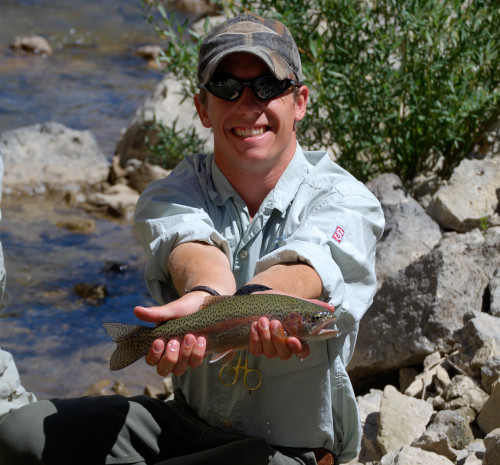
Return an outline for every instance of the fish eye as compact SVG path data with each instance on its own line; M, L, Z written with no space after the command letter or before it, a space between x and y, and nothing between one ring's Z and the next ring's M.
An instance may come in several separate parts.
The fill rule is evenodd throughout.
M313 315L311 319L313 323L314 322L318 322L322 320L322 316L323 316L321 312L318 312Z

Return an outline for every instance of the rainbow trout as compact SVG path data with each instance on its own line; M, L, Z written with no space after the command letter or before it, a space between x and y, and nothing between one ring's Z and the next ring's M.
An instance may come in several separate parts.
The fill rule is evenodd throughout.
M294 336L303 341L311 341L324 339L337 335L337 330L325 328L336 319L333 312L319 305L298 298L276 294L252 294L239 296L223 296L207 297L198 311L183 317L167 321L155 327L138 326L116 323L103 323L104 328L118 346L111 357L110 369L114 371L121 369L131 364L147 353L153 341L158 338L165 340L176 339L181 342L185 334L205 337L207 342L206 355L212 354L212 363L238 350L248 348L250 328L253 322L264 316L271 320L279 320L282 324L286 337Z

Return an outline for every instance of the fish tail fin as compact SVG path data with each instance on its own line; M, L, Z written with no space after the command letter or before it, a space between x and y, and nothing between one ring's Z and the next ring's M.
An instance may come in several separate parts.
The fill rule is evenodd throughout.
M115 371L119 370L133 363L143 356L147 354L150 346L154 339L151 334L153 328L117 323L102 323L105 329L113 341L117 343L117 347L113 353L110 360L110 370Z

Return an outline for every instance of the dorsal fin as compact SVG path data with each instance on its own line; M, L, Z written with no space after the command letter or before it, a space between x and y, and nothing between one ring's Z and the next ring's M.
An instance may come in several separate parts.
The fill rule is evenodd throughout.
M223 295L221 296L208 296L204 299L203 303L200 307L199 310L206 308L223 300L225 300L232 296Z

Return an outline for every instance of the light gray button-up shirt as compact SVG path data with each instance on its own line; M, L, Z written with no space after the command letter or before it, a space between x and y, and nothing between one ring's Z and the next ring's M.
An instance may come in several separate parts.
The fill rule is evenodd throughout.
M216 165L212 155L194 155L185 158L167 178L154 182L144 191L137 205L135 218L139 236L147 255L145 278L149 291L160 304L177 298L167 270L167 261L172 248L183 242L200 241L219 247L228 257L238 286L243 286L256 274L278 263L303 261L314 268L323 282L323 300L333 303L336 309L338 337L311 343L311 355L302 361L295 357L287 361L248 356L249 368L261 370L263 385L250 395L240 379L234 386L224 386L219 379L220 363L208 363L207 359L200 368L190 370L175 381L199 416L212 425L263 438L271 445L327 449L336 453L343 462L356 456L361 436L359 420L354 393L345 369L352 355L360 319L371 303L376 287L375 266L375 247L383 232L384 220L380 204L367 188L331 160L326 152L305 152L298 146L291 162L252 220L243 201Z

